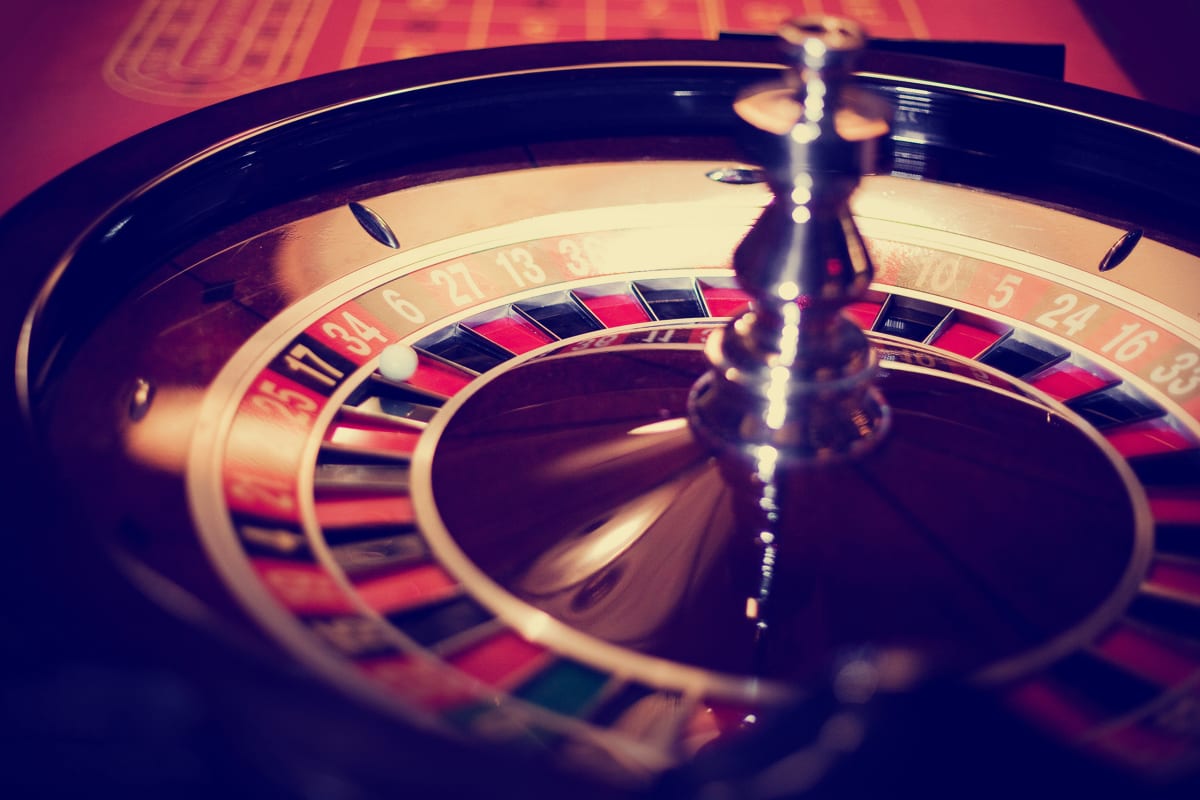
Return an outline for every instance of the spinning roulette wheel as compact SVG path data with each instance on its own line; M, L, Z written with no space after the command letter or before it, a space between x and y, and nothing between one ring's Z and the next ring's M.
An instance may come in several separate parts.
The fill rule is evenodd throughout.
M858 796L871 791L1187 794L1200 756L1200 272L1200 134L1191 120L1131 101L1020 74L866 51L836 116L833 178L799 131L819 91L799 67L784 81L775 42L590 42L437 56L310 79L198 111L108 150L35 193L0 222L5 350L14 354L15 387L4 395L5 447L20 471L7 484L12 697L40 696L58 712L14 711L14 749L33 765L90 735L106 763L74 776L31 770L21 785L60 788L106 781L132 790L172 783L311 796L465 795ZM885 130L869 94L893 108L880 159L850 200L860 239L843 208L863 147ZM125 752L204 753L206 770L161 773ZM140 740L96 708L168 720ZM783 261L808 277L795 284L730 266ZM779 178L779 136L798 147ZM761 319L798 338L764 340Z

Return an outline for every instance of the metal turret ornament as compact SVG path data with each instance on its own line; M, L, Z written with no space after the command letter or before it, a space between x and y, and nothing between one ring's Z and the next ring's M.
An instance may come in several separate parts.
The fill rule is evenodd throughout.
M864 33L855 23L827 16L790 21L779 33L791 66L782 82L750 93L735 104L736 113L752 126L751 145L758 149L774 198L734 255L734 269L751 298L750 307L709 339L706 354L712 368L695 386L689 404L690 423L698 435L721 453L742 455L752 462L818 462L850 456L870 448L886 433L891 415L873 382L877 366L865 334L840 311L865 292L873 276L872 264L847 203L874 156L879 138L887 132L886 107L880 99L847 85L854 60L865 44Z

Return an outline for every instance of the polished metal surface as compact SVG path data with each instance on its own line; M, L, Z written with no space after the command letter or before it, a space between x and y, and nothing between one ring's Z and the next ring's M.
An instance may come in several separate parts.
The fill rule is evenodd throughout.
M860 452L874 445L890 424L888 409L872 384L876 367L863 331L839 312L844 306L865 292L874 275L871 261L847 204L887 125L880 104L844 85L866 38L856 23L829 17L814 17L787 23L780 39L791 66L782 83L753 92L735 105L740 116L756 130L750 149L761 139L767 179L775 197L735 253L734 266L740 282L752 298L750 307L708 342L709 373L696 384L689 404L691 425L703 441L758 471L778 461L827 461Z

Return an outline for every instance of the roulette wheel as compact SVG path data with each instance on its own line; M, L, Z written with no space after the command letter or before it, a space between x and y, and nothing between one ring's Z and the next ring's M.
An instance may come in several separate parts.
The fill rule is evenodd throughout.
M1193 120L1120 98L1019 74L868 50L845 77L802 62L810 37L784 49L768 41L579 43L437 56L314 78L219 104L128 140L49 183L0 221L4 346L16 379L4 395L9 564L5 707L18 788L32 795L92 787L325 797L439 796L766 797L1094 792L1146 796L1194 793L1200 742L1200 274L1200 135ZM882 152L845 206L866 154L878 139Z

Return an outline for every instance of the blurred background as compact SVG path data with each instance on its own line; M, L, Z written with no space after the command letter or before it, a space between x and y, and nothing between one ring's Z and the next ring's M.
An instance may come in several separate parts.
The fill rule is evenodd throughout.
M616 38L714 38L721 32L771 32L784 17L815 12L854 16L878 37L1065 44L1067 80L1200 114L1196 33L1200 28L1200 4L1194 0L654 0L49 0L41 3L0 2L0 188L0 213L60 171L113 143L194 108L277 83L364 64L440 52L540 42Z

